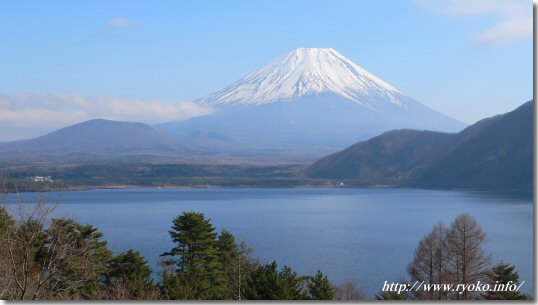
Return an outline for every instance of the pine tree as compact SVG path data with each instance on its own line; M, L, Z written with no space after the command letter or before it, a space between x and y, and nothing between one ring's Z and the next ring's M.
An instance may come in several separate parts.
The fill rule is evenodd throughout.
M277 300L281 299L281 294L280 290L277 266L276 262L273 262L270 264L259 266L254 270L247 281L247 285L245 288L244 297L249 300Z
M303 285L301 280L293 270L289 266L284 266L279 274L279 285L281 293L280 300L297 300L306 299L306 295L303 291Z
M216 244L217 246L217 250L219 258L223 265L231 265L236 259L238 255L238 251L234 235L227 230L223 230L219 236Z
M226 292L226 299L234 300L238 300L242 298L243 291L249 274L254 268L255 263L250 256L253 250L243 241L238 244L234 236L228 230L223 230L219 236L217 242L217 248L218 258L225 276Z
M117 294L121 293L122 298L127 299L146 299L156 296L156 288L152 278L152 271L147 262L140 254L138 251L134 251L131 249L126 252L123 252L118 255L113 257L108 263L108 273L106 277L106 282L112 291Z
M318 270L315 276L309 279L308 288L309 294L309 298L315 300L332 300L334 296L334 290L331 285L328 279L322 272Z
M99 299L105 286L102 280L105 276L107 272L107 263L112 257L112 252L107 246L107 242L102 240L103 234L98 229L91 225L82 225L72 219L66 218L60 218L58 219L53 219L51 225L46 231L46 235L45 240L37 254L36 260L45 265L53 260L57 265L57 271L54 276L50 278L48 290L52 292L55 298L70 298ZM54 254L59 243L64 244L63 253Z
M295 272L286 266L278 273L277 262L273 262L270 264L259 266L252 272L247 282L244 295L246 299L253 300L298 300L305 299L305 295L302 291L301 283Z
M224 281L226 286L226 294L224 299L239 299L238 286L238 266L237 262L239 258L239 254L235 239L235 237L230 232L223 230L219 236L216 244L217 248L218 260L223 273L225 277Z
M218 259L217 250L217 234L209 219L206 219L203 213L189 212L185 212L174 219L172 229L169 233L176 246L169 252L162 254L171 257L171 262L176 265L176 270L175 274L164 274L164 281L165 289L169 297L173 299L223 299L227 296L221 264Z
M509 265L504 263L500 263L493 267L489 276L489 282L492 287L495 285L506 285L511 284L519 286L519 275L514 266ZM524 300L528 299L527 296L517 291L488 291L482 295L484 299L491 300Z

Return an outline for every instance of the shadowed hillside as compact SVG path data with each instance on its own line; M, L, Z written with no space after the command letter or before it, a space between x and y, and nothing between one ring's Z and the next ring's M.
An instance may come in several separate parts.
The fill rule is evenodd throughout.
M352 180L358 184L371 185L390 185L428 187L515 188L531 188L533 171L533 144L534 102L530 101L509 113L482 120L456 134L449 134L426 131L400 130L388 132L364 142L360 142L342 151L323 158L315 162L305 170L306 176L314 178L339 179Z
M534 102L530 101L509 113L482 120L459 133L451 151L447 152L440 160L417 175L409 184L421 186L468 187L533 188L533 150Z

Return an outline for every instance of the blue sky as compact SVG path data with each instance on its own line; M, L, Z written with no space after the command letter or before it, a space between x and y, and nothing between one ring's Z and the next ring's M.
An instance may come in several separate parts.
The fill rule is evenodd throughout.
M0 134L0 140L31 136L92 117L145 121L151 123L187 117L209 111L187 102L224 87L262 65L298 47L331 47L420 102L467 123L512 109L532 98L532 2L528 0L487 0L309 1L3 1L0 10L0 68L0 126L12 130L9 136Z

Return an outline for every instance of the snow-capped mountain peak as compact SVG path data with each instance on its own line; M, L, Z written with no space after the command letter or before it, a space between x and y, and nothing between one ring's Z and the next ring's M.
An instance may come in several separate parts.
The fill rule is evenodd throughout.
M299 48L249 74L244 78L223 89L198 100L199 103L213 105L231 104L258 105L266 104L278 101L289 101L297 97L327 93L339 95L370 108L377 108L376 103L389 103L407 108L401 99L404 95L392 86L359 66L332 48Z

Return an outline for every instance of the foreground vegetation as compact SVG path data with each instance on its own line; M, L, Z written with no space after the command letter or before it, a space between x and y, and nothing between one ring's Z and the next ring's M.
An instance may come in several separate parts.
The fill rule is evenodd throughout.
M514 266L501 262L491 268L492 257L484 253L483 246L486 240L486 234L476 220L470 214L464 213L456 217L448 228L441 221L434 226L433 230L420 241L415 251L414 258L408 267L409 279L401 279L399 283L406 283L411 287L415 282L433 284L470 285L486 284L492 287L509 285L513 287L519 286L519 276ZM515 290L499 291L486 291L469 290L452 291L419 289L405 293L399 293L392 291L381 291L375 298L382 300L401 300L405 299L428 300L471 300L476 299L499 300L524 300L530 297Z
M312 275L300 276L288 266L280 268L276 262L262 263L252 255L253 249L226 230L218 232L204 214L195 212L185 212L175 218L169 232L174 245L172 249L162 254L161 270L157 273L150 268L147 261L136 250L129 250L115 255L109 248L101 233L94 226L81 224L73 219L64 217L52 218L52 212L56 206L48 204L47 194L42 194L34 203L25 203L20 200L0 208L0 298L11 300L83 299L100 300L142 299L161 300L358 300L365 299L364 293L354 282L348 282L336 286L320 271ZM504 263L490 267L491 257L485 255L482 249L485 236L477 222L470 215L462 214L447 228L440 222L418 245L415 256L408 269L410 278L401 281L424 281L428 283L470 283L478 280L494 283L520 282L514 267ZM526 295L516 292L484 293L466 293L462 294L430 292L397 293L384 291L377 294L377 299L527 299Z
M131 250L114 255L103 239L103 234L91 225L83 225L70 218L51 218L55 206L47 204L47 197L43 193L36 202L30 204L20 201L0 208L0 241L3 246L0 250L0 298L11 300L81 299L102 300L143 299L238 300L282 299L293 300L343 299L347 300L362 299L364 295L354 283L347 283L335 288L321 271L311 276L299 276L289 266L279 268L276 262L262 264L251 255L253 251L244 241L240 242L229 232L224 230L218 234L210 221L202 213L185 212L174 219L170 235L176 246L163 254L162 269L156 277L146 261L137 251Z

